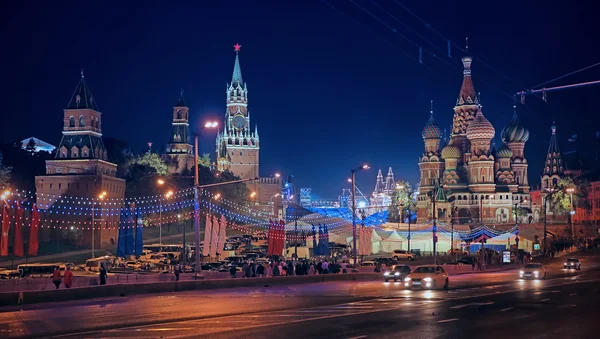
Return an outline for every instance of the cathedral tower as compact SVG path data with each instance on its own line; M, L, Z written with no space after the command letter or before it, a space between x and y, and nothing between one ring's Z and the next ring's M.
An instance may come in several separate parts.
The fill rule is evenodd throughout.
M481 110L481 106L479 106L475 118L469 124L466 130L466 136L469 141L471 146L470 157L468 161L468 169L469 189L473 192L488 192L493 193L495 190L494 161L494 157L491 153L490 148L490 143L495 135L495 130L491 123L486 119Z
M189 122L189 109L185 103L182 90L178 100L173 109L173 117L171 134L167 146L166 153L168 158L169 170L170 173L179 173L191 169L194 165L193 147L190 143Z
M454 110L453 122L451 135L454 140L454 145L460 148L463 157L462 162L468 163L470 145L466 135L470 122L474 120L478 110L480 101L475 91L471 75L471 69L472 57L466 56L461 59L464 67L463 72L463 80L457 101Z
M528 164L524 154L525 143L529 140L529 132L521 123L517 115L516 106L513 106L513 117L510 123L502 130L501 137L503 141L511 151L510 167L514 173L514 185L516 183L518 192L523 193L529 193L530 187L528 181Z
M247 84L243 82L239 58L240 45L236 44L234 48L236 55L231 83L227 84L226 99L227 110L226 111L224 128L223 132L218 134L216 142L217 162L223 164L218 166L220 170L224 170L228 168L232 173L244 179L257 178L259 175L259 138L256 124L253 132L251 128L250 117L248 109L248 95Z
M542 184L542 188L553 188L557 186L559 181L564 175L564 171L561 153L559 149L556 133L556 125L554 121L551 128L552 132L543 172L541 179Z
M424 145L425 151L420 158L419 165L421 178L420 183L420 193L425 194L433 189L435 182L442 177L442 172L444 169L444 164L441 159L440 154L440 145L442 134L440 127L436 122L433 115L433 110L431 110L429 119L422 132L422 136L424 141Z

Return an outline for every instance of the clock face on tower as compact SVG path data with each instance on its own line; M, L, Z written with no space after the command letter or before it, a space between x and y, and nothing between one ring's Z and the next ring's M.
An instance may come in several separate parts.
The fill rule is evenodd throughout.
M237 115L233 117L232 122L233 126L237 129L241 129L245 127L245 118L241 115Z

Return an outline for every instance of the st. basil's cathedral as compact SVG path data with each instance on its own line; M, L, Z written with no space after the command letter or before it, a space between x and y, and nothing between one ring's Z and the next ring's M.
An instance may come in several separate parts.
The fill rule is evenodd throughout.
M417 202L417 217L421 223L433 218L433 198L436 203L436 218L442 222L462 224L493 224L514 222L513 211L515 207L530 208L531 200L529 196L530 189L527 172L528 164L524 154L525 143L529 140L529 131L520 123L515 107L511 122L501 131L502 145L497 149L491 144L496 132L492 124L485 118L479 96L475 90L471 74L472 58L467 56L461 59L464 67L462 86L455 106L451 133L447 144L442 145L442 130L435 121L432 108L428 121L422 132L425 150L419 159L420 177L420 187Z

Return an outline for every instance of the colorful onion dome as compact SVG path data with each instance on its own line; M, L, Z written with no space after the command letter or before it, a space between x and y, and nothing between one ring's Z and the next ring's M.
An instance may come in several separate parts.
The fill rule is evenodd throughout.
M524 142L528 141L529 137L529 131L525 127L520 124L516 110L516 106L513 106L514 110L513 117L511 121L502 131L501 136L502 140L506 143L513 142Z
M433 116L433 112L432 112L429 119L424 128L422 132L422 137L425 139L440 139L442 135L442 133L441 129L435 121L435 120Z
M496 152L496 156L499 158L512 158L513 154L512 150L506 145L505 144Z
M490 140L494 138L495 134L495 130L493 126L484 116L481 110L481 106L479 106L477 113L474 119L471 121L466 130L467 137L469 140L482 139L486 139Z
M441 154L442 158L447 159L457 159L461 157L461 152L460 148L452 144L452 142L451 142L442 149Z

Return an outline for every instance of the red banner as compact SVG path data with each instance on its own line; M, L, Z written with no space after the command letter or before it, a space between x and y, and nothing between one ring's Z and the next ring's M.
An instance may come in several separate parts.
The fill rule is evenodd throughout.
M24 256L23 239L22 235L23 217L23 208L19 202L17 202L17 207L15 215L15 237L14 248L13 252L15 256Z
M8 252L9 246L8 238L10 223L9 210L8 206L5 201L2 216L2 231L0 241L0 256L8 256Z
M272 220L269 220L268 240L268 248L267 255L273 255L274 251L274 246L275 242L274 241L275 239L274 224Z
M38 252L39 245L38 238L38 234L40 219L40 215L38 211L37 207L34 203L32 213L30 231L29 243L28 254L32 256L36 256Z

